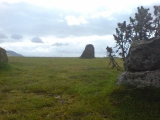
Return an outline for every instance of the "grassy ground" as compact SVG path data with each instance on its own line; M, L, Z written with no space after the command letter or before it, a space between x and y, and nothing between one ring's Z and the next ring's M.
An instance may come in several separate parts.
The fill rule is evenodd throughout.
M105 58L88 59L70 58L36 58L14 57L9 57L9 66L4 67L7 69L0 69L0 120L156 120L160 119L160 90L151 88L138 88L119 86L115 86L116 79L120 72L107 66L109 62L109 60ZM122 60L117 59L118 63L122 66Z

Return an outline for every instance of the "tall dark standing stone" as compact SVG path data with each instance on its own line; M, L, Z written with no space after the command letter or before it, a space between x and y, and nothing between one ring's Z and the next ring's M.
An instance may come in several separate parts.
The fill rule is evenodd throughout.
M126 71L120 75L117 79L117 84L120 85L125 85L142 86L147 86L160 87L160 37L156 37L149 40L145 40L137 41L132 44L131 45L129 52L124 62L124 66Z
M82 54L80 58L85 58L83 59L91 58L95 58L94 51L94 46L91 44L87 44L89 45L86 45L85 49Z
M4 63L8 63L8 56L7 58L6 50L0 47L0 62Z

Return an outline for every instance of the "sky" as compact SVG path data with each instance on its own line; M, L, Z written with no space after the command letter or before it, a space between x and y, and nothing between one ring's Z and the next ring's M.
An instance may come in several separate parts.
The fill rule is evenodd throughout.
M137 11L137 7L142 6L153 9L153 5L160 5L160 0L97 0L0 0L0 47L1 47L7 50L11 50L23 55L24 56L47 57L80 57L85 48L86 44L93 44L95 51L95 57L106 57L106 46L115 47L115 42L113 36L115 33L115 28L117 27L117 23L129 20L130 16L134 17L134 15Z

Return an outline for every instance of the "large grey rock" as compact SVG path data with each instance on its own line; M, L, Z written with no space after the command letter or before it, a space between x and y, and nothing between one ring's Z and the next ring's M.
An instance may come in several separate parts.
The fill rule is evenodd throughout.
M153 38L149 40L138 41L134 42L131 46L128 54L124 62L124 66L126 71L121 74L117 79L117 85L130 85L139 87L143 86L147 86L160 87L160 37L156 37L158 38Z
M120 85L130 85L140 87L152 86L153 87L160 87L160 70L157 70L153 71L149 71L135 72L131 72L127 71L123 73L117 78L117 83L115 84Z
M85 49L82 54L81 57L82 58L95 58L94 51L94 46L91 44L87 44L89 45L86 45Z
M8 56L7 58L6 50L0 47L0 62L4 63L8 63Z
M153 70L160 69L160 37L156 38L153 38L149 40L145 40L137 41L132 44L130 48L129 53L126 58L124 64L125 70L128 71L142 71Z

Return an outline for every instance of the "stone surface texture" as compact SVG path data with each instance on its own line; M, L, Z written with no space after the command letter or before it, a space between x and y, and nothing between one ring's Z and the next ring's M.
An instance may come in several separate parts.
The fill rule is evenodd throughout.
M160 70L157 70L153 71L148 71L136 72L132 72L126 71L120 75L117 79L117 83L115 84L120 85L128 85L140 87L152 86L153 87L160 87Z
M124 62L124 66L126 71L121 74L117 79L117 85L130 85L139 87L144 86L142 87L149 86L156 87L160 87L160 37L156 37L149 40L137 41L132 44L131 45L129 52Z
M124 64L124 68L125 66L126 71L142 71L153 70L160 69L160 38L156 38L149 40L145 40L137 41L132 44L130 48L129 53L126 58Z

